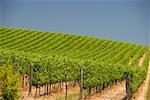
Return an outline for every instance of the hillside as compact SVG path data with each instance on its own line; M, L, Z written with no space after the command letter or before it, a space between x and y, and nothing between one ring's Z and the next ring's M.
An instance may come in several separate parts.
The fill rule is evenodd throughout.
M61 56L65 56L76 59L83 59L83 60L87 59L99 61L107 61L108 63L112 62L115 63L128 64L128 62L132 59L133 59L132 64L137 63L139 57L140 58L145 53L146 49L147 48L141 45L137 45L132 43L127 43L99 38L84 36L68 34L61 33L47 32L31 30L27 30L10 28L0 28L0 48L6 48L4 49L23 51L27 52L31 52L40 54L45 55L49 54L54 55L56 54ZM117 61L120 60L119 62Z
M117 41L104 39L100 38L92 37L77 35L61 33L52 32L48 32L33 30L29 30L13 28L8 28L0 27L0 64L8 63L14 65L14 69L19 69L21 74L25 75L26 73L28 76L28 66L31 65L33 66L33 86L41 86L45 84L49 84L56 83L62 81L66 81L79 80L80 72L81 69L84 69L84 89L87 89L95 87L97 88L100 84L101 85L111 84L111 82L121 81L125 79L127 74L132 74L131 90L133 94L136 91L142 82L146 79L147 69L149 61L149 48L145 46L139 45L132 43L128 43ZM140 59L144 56L143 60L139 63Z

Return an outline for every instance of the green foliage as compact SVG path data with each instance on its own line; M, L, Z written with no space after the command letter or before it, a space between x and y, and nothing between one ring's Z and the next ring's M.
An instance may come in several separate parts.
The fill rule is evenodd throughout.
M14 66L14 70L18 70L22 74L28 74L29 65L32 65L33 69L33 86L41 86L45 84L49 84L54 83L61 81L79 80L80 73L80 69L83 68L84 70L84 88L88 88L92 86L102 85L111 82L118 80L118 81L125 80L127 73L131 74L132 76L131 86L132 92L135 92L139 86L143 81L146 78L147 68L149 61L149 48L145 46L133 44L134 43L126 43L98 38L84 36L68 34L49 32L44 32L32 30L28 30L8 28L0 28L0 64L10 64ZM139 58L146 53L146 58L142 67L138 67ZM128 63L131 62L131 64Z
M1 66L0 67L0 88L2 96L4 100L17 100L19 96L18 88L20 83L19 74L19 72L15 71L11 65L3 65Z

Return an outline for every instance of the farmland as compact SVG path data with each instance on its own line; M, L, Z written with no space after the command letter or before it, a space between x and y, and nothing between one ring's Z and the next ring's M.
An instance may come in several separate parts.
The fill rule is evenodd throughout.
M61 33L53 32L46 32L34 30L29 30L13 28L8 28L0 27L0 65L7 64L13 65L14 69L19 71L22 76L29 75L29 66L32 66L33 72L32 85L38 88L43 85L48 86L49 84L62 83L62 82L75 81L79 84L80 82L80 73L83 69L83 89L89 91L93 88L104 88L116 82L120 82L126 79L126 77L130 75L132 80L131 83L131 92L134 93L138 90L138 88L144 81L146 79L149 62L149 53L150 51L148 46L138 45L134 43L127 43L113 40L109 40L101 38L91 37L78 35ZM143 60L141 63L140 60L143 56Z

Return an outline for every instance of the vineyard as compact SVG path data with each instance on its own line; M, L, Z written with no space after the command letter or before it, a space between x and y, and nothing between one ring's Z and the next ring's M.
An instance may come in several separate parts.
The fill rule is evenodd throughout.
M150 54L149 56L150 50L148 46L138 45L134 43L128 43L100 38L70 34L51 32L46 32L34 30L29 30L13 28L8 28L0 27L0 65L7 64L13 65L14 69L19 71L22 76L29 75L29 66L32 66L33 71L32 80L32 85L39 89L40 86L64 82L73 81L80 83L80 76L81 68L83 71L83 90L89 90L92 88L102 88L111 84L115 82L125 80L128 75L132 76L131 77L131 92L134 93L136 92L138 88L143 82L146 79L149 62ZM144 56L144 62L139 63L140 58Z

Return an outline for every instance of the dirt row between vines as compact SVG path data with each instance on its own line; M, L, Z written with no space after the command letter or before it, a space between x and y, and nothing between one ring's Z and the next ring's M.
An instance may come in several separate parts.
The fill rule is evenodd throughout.
M35 95L36 93L36 89L33 85L32 87L31 96L28 96L29 92L27 91L29 91L27 87L26 89L21 91L21 98L19 99L24 100L56 100L56 98L60 96L65 97L66 89L65 88L65 84L63 81L63 88L60 93L60 87L59 89L58 83L54 84L52 84L51 91L51 93L47 95L44 95L45 91L45 87L43 86L40 87L40 94L42 95L38 96L40 95ZM70 87L68 84L67 95L69 96L71 94L79 93L80 89L78 85L72 86L74 85L70 85ZM75 82L70 81L72 82L67 82L70 83L71 83L71 84ZM49 88L50 90L50 87Z
M146 100L147 96L148 88L150 80L150 61L149 63L148 70L146 79L143 83L138 89L138 90L134 95L135 99L134 97L134 100Z
M125 88L125 79L124 81L116 83L115 83L111 86L107 88L106 88L100 92L92 94L90 97L90 100L119 100L123 99L126 95ZM61 92L51 93L51 95L49 95L39 96L35 97L35 91L36 93L35 87L32 87L32 96L29 97L28 94L28 90L22 91L22 97L19 99L24 100L56 100L56 99L58 96L65 97L65 92L66 94L65 88L65 84L64 87L62 88L64 88ZM75 87L71 86L72 87L68 87L68 95L78 93L80 92L80 90L79 86L76 85ZM41 87L41 94L44 94L44 87ZM86 96L87 99L84 100L89 100L89 96ZM78 99L78 96L77 97Z
M150 62L149 64L147 74L146 79L139 87L136 93L134 93L132 99L135 100L146 100L148 90L148 86L150 79ZM144 54L141 58L139 62L139 66L143 66L144 62L145 57L146 59L146 54Z
M92 96L90 100L122 100L126 95L125 80L117 83L114 83L112 86L105 89L101 92L100 93L96 93L93 95Z
M100 94L97 95L99 96L94 96L98 98L96 99L93 97L94 98L93 100L105 100L103 99L108 100L122 100L126 95L126 87L125 83L126 85L125 81L120 82L118 85L112 86L113 87L112 89L110 88L104 95ZM145 93L147 93L145 89L147 88L147 86L148 82L147 84L148 80L147 78L145 82L144 80L144 82L139 88L137 92L133 95L132 99L135 100L145 100L144 97L145 97ZM145 54L140 58L139 62L139 66L143 66L145 58L146 58L146 54ZM131 64L132 62L132 58L131 61L128 63ZM148 73L147 75L149 75ZM149 67L150 69L150 66ZM148 79L148 76L147 77Z

